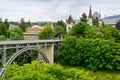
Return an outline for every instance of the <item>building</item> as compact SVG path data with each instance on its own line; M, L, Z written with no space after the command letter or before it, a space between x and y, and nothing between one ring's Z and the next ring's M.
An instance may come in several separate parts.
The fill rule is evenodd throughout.
M75 22L74 21L71 15L69 15L69 17L66 21L66 30L67 34L72 27Z
M97 18L98 18L99 25L101 25L103 22L101 16L101 12L99 10L99 14L96 10L93 15L92 12L91 5L90 5L88 18L88 22L86 22L90 25L93 25L93 20ZM76 19L73 19L71 15L70 14L67 20L66 18L66 28L67 34L69 32L73 25L78 23L80 20Z
M92 14L92 10L90 5L88 18L88 23L89 25L93 25L93 20L97 18L98 18L99 25L103 24L102 23L102 20L100 10L99 13L96 11Z
M92 25L93 18L92 13L91 6L90 6L88 18L88 24L91 25Z
M25 30L28 31L24 33L24 39L27 40L39 40L38 32L39 32L44 28L42 27L37 25L33 25L35 26L29 27Z
M37 25L33 25L35 26L29 27L25 30L28 32L34 33L37 33L43 29L43 27Z

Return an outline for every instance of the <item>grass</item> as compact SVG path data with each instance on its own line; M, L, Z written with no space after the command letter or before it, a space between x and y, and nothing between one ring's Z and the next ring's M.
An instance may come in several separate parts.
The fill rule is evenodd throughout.
M89 71L90 75L92 76L96 76L95 80L120 80L120 71L114 71L102 70L96 71L94 72L87 69L83 67L73 66L64 65L62 66L66 69L75 68L79 70L82 70Z

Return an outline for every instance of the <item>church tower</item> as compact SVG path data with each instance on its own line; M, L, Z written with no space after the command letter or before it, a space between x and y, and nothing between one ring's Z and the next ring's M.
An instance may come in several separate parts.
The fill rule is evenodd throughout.
M74 21L71 15L69 15L69 17L66 21L66 28L67 34L69 31L72 27L74 23Z
M88 24L91 25L92 25L92 19L93 19L92 15L91 4L90 6L88 19Z

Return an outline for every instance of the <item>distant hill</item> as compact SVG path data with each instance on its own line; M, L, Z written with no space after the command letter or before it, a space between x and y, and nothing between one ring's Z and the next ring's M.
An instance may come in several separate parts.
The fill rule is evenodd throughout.
M101 20L105 23L103 24L107 24L109 25L116 26L114 25L118 22L116 21L119 21L120 17L120 15L112 15L114 16L109 16Z
M120 20L120 15L112 15L114 16L109 16L103 19L110 19L119 18Z

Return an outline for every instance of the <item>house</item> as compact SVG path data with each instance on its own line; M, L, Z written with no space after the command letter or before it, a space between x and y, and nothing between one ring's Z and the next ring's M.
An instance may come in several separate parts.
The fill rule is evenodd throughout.
M25 30L28 31L24 33L24 39L27 40L39 40L38 32L39 32L44 28L42 27L37 25L33 25L35 26L29 27Z

